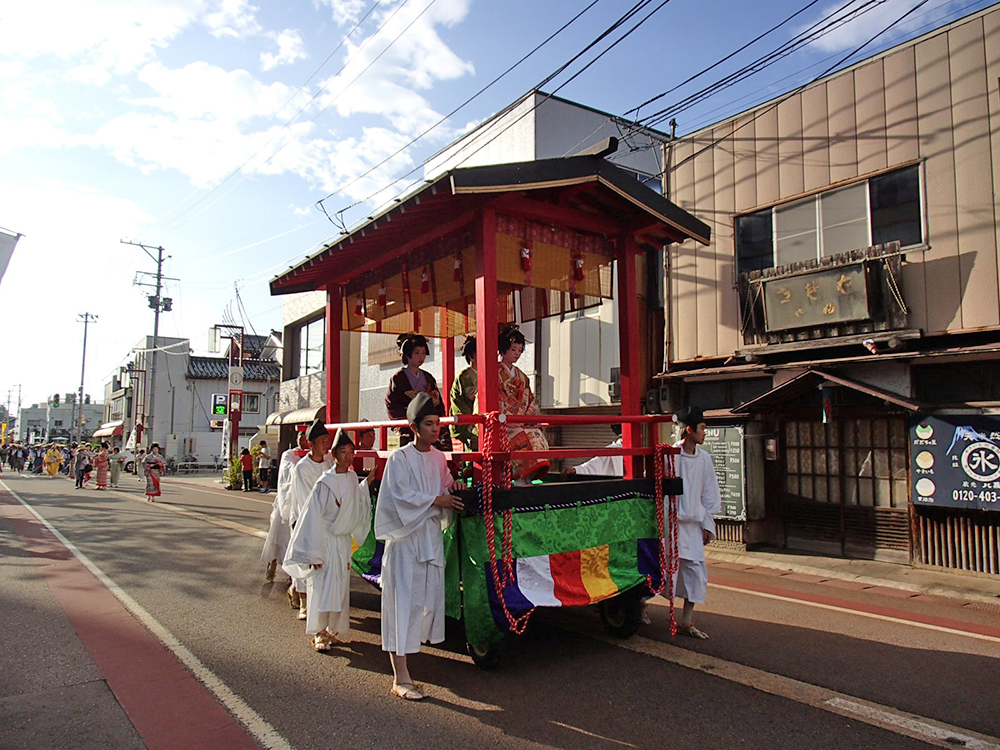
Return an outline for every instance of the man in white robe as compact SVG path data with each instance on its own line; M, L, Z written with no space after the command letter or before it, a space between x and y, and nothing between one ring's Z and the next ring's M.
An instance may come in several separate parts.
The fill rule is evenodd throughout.
M306 633L311 635L313 648L318 651L326 651L349 631L350 562L352 549L352 537L359 545L365 542L371 528L371 501L351 467L354 457L354 444L343 430L338 430L333 446L335 466L323 473L315 484L293 532L283 567L290 576L307 580L307 606Z
M406 417L417 440L392 453L387 462L380 487L375 516L375 537L386 542L382 562L382 605L381 622L382 650L389 652L394 676L391 693L409 700L419 700L425 697L414 685L408 671L406 655L420 652L421 642L440 643L445 636L445 563L443 531L451 519L452 511L462 511L462 501L450 493L462 485L453 481L443 454L433 446L440 434L439 417L429 394L419 393L410 401Z
M693 625L694 604L704 603L707 591L708 576L704 548L716 535L715 515L721 511L721 493L711 456L699 446L704 442L706 425L702 411L694 406L679 414L682 437L677 445L681 450L675 459L677 474L683 482L683 494L677 497L678 545L679 566L674 578L675 596L685 599L678 633L699 639L707 639L708 635Z
M570 467L564 470L563 475L587 475L613 477L622 477L624 473L622 456L596 456L574 467ZM616 440L609 444L607 448L621 448L623 444L621 434L621 426L616 424L611 427L618 436Z
M291 525L281 516L282 498L287 493L291 479L291 471L299 460L309 452L309 444L304 430L297 433L297 447L286 450L280 457L276 486L276 496L272 506L268 532L260 557L261 562L266 563L266 580L272 583L275 577L278 562L284 558L291 533ZM298 596L296 591L293 607L299 608Z
M311 446L310 452L296 463L291 472L291 479L285 500L282 506L282 516L293 530L305 507L314 486L322 474L334 465L333 458L329 451L333 441L322 420L317 419L311 426L306 436ZM307 620L307 583L305 579L299 578L293 576L289 594L291 600L291 588L298 592L300 605L298 619Z

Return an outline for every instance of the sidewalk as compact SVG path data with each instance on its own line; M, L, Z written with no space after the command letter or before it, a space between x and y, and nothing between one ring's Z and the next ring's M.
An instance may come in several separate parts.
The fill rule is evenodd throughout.
M870 586L877 586L912 592L918 594L933 595L995 605L1000 615L1000 577L915 567L879 561L828 557L803 552L768 549L757 551L735 551L709 546L706 550L707 561L725 566L744 566L748 569L760 568L816 577L849 581Z

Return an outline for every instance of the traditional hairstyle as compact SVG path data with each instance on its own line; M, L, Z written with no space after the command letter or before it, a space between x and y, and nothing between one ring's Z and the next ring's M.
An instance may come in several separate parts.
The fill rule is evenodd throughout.
M498 348L501 355L507 352L510 348L512 344L516 343L524 347L527 341L524 335L520 332L519 327L516 323L508 323L501 327L498 338Z
M413 332L404 334L400 334L396 340L401 356L402 365L407 365L415 347L420 346L424 348L429 354L430 350L427 340L424 336Z
M473 335L469 335L462 344L461 351L462 356L466 359L467 363L471 365L474 361L476 357L477 351L476 337Z

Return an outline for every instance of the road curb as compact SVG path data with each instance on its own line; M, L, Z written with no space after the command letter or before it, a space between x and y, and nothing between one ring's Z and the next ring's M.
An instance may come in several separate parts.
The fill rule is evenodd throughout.
M736 552L722 549L706 548L707 559L754 567L781 570L793 573L854 582L871 586L881 586L921 594L994 604L998 604L998 596L972 590L933 583L907 582L873 576L859 575L831 568L806 565L763 557L750 552Z

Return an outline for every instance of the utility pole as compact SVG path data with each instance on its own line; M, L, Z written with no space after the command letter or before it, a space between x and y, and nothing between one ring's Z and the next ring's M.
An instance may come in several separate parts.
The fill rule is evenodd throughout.
M81 376L79 394L77 399L78 405L76 428L76 443L82 442L82 437L84 394L84 381L86 354L86 347L88 327L89 322L97 322L98 316L88 312L77 315L78 320L84 324L84 331L81 370Z
M170 311L172 307L172 299L162 297L163 281L169 278L163 276L164 248L161 246L155 247L136 242L121 240L120 243L140 247L157 265L157 273L138 272L134 285L155 288L155 294L147 296L149 307L154 310L154 320L153 343L150 354L150 361L147 386L144 390L149 396L149 408L147 414L148 423L146 432L149 443L153 442L156 383L156 374L159 320L160 313ZM152 276L155 280L155 284L139 281L139 276ZM158 255L153 256L154 249Z

